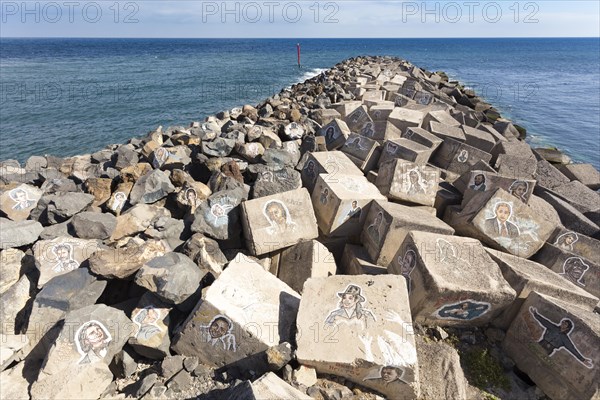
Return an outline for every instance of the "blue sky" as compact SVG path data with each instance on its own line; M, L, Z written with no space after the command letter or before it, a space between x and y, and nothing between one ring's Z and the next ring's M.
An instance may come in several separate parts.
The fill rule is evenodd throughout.
M303 1L234 1L158 0L98 0L92 1L64 0L24 2L20 1L0 1L0 37L158 37L243 38L375 37L600 37L600 2L596 1L390 1L375 0Z

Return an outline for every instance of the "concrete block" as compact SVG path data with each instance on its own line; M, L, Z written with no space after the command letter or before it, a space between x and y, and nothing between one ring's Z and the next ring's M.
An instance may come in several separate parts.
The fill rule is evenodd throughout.
M419 165L426 165L434 149L432 149L409 139L402 138L385 141L382 147L382 152L379 158L378 165L380 166L387 161L392 159L397 158L413 162Z
M440 173L438 169L433 167L417 165L416 164L398 159L393 159L380 166L376 183L378 189L391 200L396 201L404 201L422 205L433 206L438 188Z
M470 145L483 151L491 154L492 151L496 144L496 140L494 136L490 133L486 131L478 129L473 128L462 124L461 128L465 134L466 140L466 144Z
M306 282L298 314L297 356L299 363L315 368L317 372L337 375L381 393L389 398L400 399L413 399L419 397L419 386L418 363L405 284L402 277L387 275L372 276L357 275L353 276L335 276L327 278L311 279Z
M328 150L334 150L338 149L342 147L348 137L351 133L350 129L344 121L339 118L334 119L326 125L319 131L319 135L325 138L326 146Z
M388 202L374 201L372 203L361 234L361 241L375 264L387 267L393 258L409 231L422 231L450 235L454 234L454 229L430 213L421 209Z
M503 250L527 259L537 252L552 233L555 228L547 221L534 214L528 206L517 200L510 194L502 189L496 189L495 191L481 194L473 198L463 209L458 218L449 224L454 227L459 234L478 238L491 247Z
M533 292L529 296L508 331L503 343L504 350L515 362L518 368L527 374L545 394L554 399L576 400L595 399L600 396L600 390L598 384L598 365L600 361L600 320L597 314L550 297Z
M315 239L318 235L316 220L308 191L304 188L294 190L243 202L240 206L241 212L241 218L244 236L248 250L254 255L260 255L293 245L303 240Z
M411 110L404 108L397 107L389 114L388 121L390 122L400 130L403 132L410 127L420 127L424 116L423 112L415 110Z
M402 135L402 138L409 139L415 142L423 145L430 148L435 151L443 141L442 139L435 135L421 128L415 127L407 128Z
M460 127L453 125L449 125L433 121L431 121L429 131L436 136L443 140L447 138L453 139L460 142L465 142L466 138L463 131Z
M560 167L560 172L561 172L570 179L579 181L591 189L596 190L600 189L600 173L593 165L589 164L568 164Z
M500 175L511 177L515 179L536 179L538 167L534 156L527 157L515 156L517 155L500 154L497 159L494 165L495 168ZM538 179L538 185L541 183Z
M566 184L570 182L570 179L563 174L554 166L545 160L537 160L537 165L535 177L538 182L538 185L548 189L552 189L553 190L558 187Z
M309 153L302 167L301 174L303 185L312 193L318 176L321 174L329 174L333 175L340 174L353 175L363 177L363 173L345 154L339 151L330 151L328 152L313 152Z
M409 290L411 311L414 321L426 325L453 326L480 326L489 322L514 301L516 293L504 279L498 266L491 258L478 240L464 237L441 235L433 233L412 231L408 234L388 267L390 273L404 276Z
M536 261L542 264L577 286L597 297L600 297L600 265L585 258L574 254L564 249L565 245L558 247L547 242L533 258Z
M508 192L516 198L526 204L529 202L529 198L532 196L536 181L534 180L519 180L480 170L472 170L470 173L470 178L465 191L464 190L463 204L467 204L473 197L482 192L489 191L500 188Z
M312 202L320 230L327 236L350 236L360 234L368 209L372 200L385 200L385 198L374 185L367 181L364 177L360 178L350 175L339 175L323 174L318 177L312 196Z
M430 122L435 122L441 124L458 127L461 124L447 112L440 110L438 111L432 111L428 113L424 118L422 124L422 129L430 130L431 126Z
M365 123L373 121L369 115L367 106L361 105L345 117L344 120L348 126L352 133L356 133L360 132L363 127Z
M337 267L333 256L325 246L316 240L312 240L302 242L283 250L279 256L277 276L284 282L297 292L302 294L302 289L305 281L310 278L326 277L336 274Z
M202 363L216 367L238 365L242 366L244 361L251 362L264 353L269 347L277 345L282 342L292 342L295 320L299 304L300 296L287 285L266 270L259 264L238 254L224 271L205 292L201 300L175 334L172 349L178 354L198 357ZM245 366L259 368L259 364L253 365Z
M473 165L480 161L488 163L491 159L491 155L481 150L458 141L451 138L445 138L443 142L432 158L432 163L439 167L458 174L462 174L470 170Z
M346 244L343 251L342 260L340 266L340 275L374 275L387 274L387 268L384 266L376 264L369 255L365 247L358 245Z
M378 142L367 137L357 134L351 134L346 141L341 150L344 153L364 172L376 166L377 164L379 152L376 151L380 146Z
M548 240L548 242L563 250L590 260L600 265L600 241L585 235L569 230L561 226L555 230L553 234Z
M598 298L588 293L581 288L565 279L542 264L496 250L486 248L487 252L499 266L505 279L517 293L517 299L507 308L502 313L497 319L493 321L494 326L507 330L531 292L535 292L557 298L577 306L593 311L598 303Z

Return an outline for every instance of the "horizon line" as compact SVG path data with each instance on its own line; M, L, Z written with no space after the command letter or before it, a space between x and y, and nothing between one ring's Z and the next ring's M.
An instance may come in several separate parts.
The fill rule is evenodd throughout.
M5 39L200 39L223 40L272 40L276 39L283 40L297 40L308 39L331 40L348 39L371 40L376 40L423 39L600 39L600 36L491 36L473 37L469 36L461 37L230 37L232 38L224 37L145 37L123 36L119 37L89 36L0 36L0 40Z

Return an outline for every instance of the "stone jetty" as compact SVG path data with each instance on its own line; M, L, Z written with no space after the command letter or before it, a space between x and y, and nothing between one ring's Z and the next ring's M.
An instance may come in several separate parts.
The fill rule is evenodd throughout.
M0 162L0 399L443 399L600 399L600 255L600 173L590 164L575 164L555 149L533 149L525 142L526 132L471 90L440 72L431 72L394 57L358 57L344 61L314 78L290 87L256 105L243 105L182 126L160 127L145 136L89 154L70 157L32 156L23 164L10 159Z

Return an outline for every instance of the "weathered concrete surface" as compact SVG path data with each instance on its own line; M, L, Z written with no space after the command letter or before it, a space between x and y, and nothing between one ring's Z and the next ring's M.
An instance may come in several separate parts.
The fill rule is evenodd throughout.
M549 397L559 399L596 399L600 393L598 382L598 366L600 362L600 320L597 314L577 307L559 300L532 292L526 300L507 333L503 345L506 352L516 363L520 370L526 373Z
M450 235L454 234L454 229L450 226L425 211L416 208L388 202L373 201L370 208L361 233L361 241L374 263L385 267L389 265L408 232L415 230Z
M301 173L303 185L312 193L317 179L320 174L345 174L357 176L364 176L362 171L341 151L330 151L328 152L315 152L309 153L304 163L301 167Z
M593 311L599 301L597 297L592 295L573 283L566 280L557 273L550 270L542 264L499 251L486 248L487 252L499 266L505 279L517 293L517 299L492 323L506 330L531 292L535 292L557 298L583 308Z
M341 275L374 275L387 274L387 268L383 266L375 264L367 251L367 249L359 245L346 244L344 247L339 270Z
M397 159L393 159L381 165L379 171L376 182L377 188L392 201L403 201L422 205L433 206L438 188L440 176L440 171L436 168L414 164L414 163Z
M485 251L480 242L476 239L413 231L405 239L388 268L389 273L405 276L410 298L410 305L413 318L417 323L445 326L465 326L482 325L490 321L515 300L515 292L504 279L498 266Z
M241 217L244 236L247 247L253 255L260 255L293 245L303 240L315 239L318 235L316 220L309 194L305 188L299 189L247 201L241 204Z
M600 189L600 173L593 165L589 164L569 164L560 167L560 171L571 180L576 180L582 183L587 186L591 189L596 190Z
M579 287L597 297L600 297L600 265L581 256L574 254L563 248L546 243L532 259L544 265L564 278Z
M333 256L325 246L316 240L309 240L297 244L282 251L279 257L278 266L276 276L297 292L302 294L304 282L310 278L326 277L336 274L336 264Z
M366 387L371 388L393 399L413 399L419 396L419 377L418 364L405 283L401 277L388 275L371 276L357 275L310 279L306 282L298 314L297 357L300 363L314 367L318 372L338 375Z
M385 200L385 198L376 187L365 178L342 174L321 174L318 178L312 196L312 203L319 228L327 236L351 236L359 234L372 200Z
M247 260L239 253L230 264L208 289L202 299L176 333L172 348L176 353L188 356L197 356L204 364L216 366L232 365L248 357L254 359L270 347L286 341L291 343L300 296L284 283L264 269L258 263Z
M552 233L555 227L545 220L534 214L529 207L504 190L500 188L494 191L483 193L471 200L460 213L456 219L449 223L460 234L478 238L491 247L502 249L516 255L527 258L536 253Z
M590 260L596 263L600 263L600 240L595 239L585 235L579 234L562 226L559 226L548 240L548 242L557 247Z

